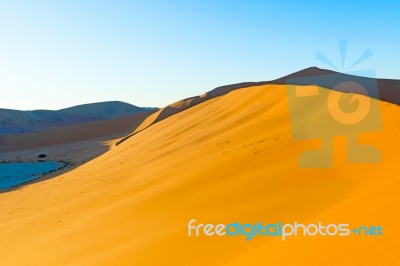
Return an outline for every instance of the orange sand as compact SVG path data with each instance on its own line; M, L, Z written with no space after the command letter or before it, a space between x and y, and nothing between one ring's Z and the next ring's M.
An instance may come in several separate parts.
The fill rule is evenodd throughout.
M302 151L319 145L319 141L294 141L291 134L286 86L266 85L234 91L200 104L157 123L133 136L110 151L66 174L7 193L0 194L0 265L221 265L279 265L302 264L307 265L394 264L400 259L399 228L400 181L398 173L397 153L400 149L400 108L391 104L381 103L383 131L363 135L363 141L373 144L382 151L382 163L348 165L345 160L345 137L339 137L334 140L334 168L322 169L302 169L297 167L297 156ZM258 222L302 222L349 223L353 225L380 225L385 228L383 237L291 238L284 242L279 239L257 237L250 241L240 237L187 237L187 222L194 218L203 223Z

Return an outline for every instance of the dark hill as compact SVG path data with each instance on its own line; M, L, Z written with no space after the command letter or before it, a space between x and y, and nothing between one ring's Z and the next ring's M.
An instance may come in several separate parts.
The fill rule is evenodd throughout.
M24 111L5 109L0 109L0 134L16 134L35 131L39 131L55 127L66 126L108 119L118 118L155 110L157 108L144 108L118 101L113 101L111 102L104 102L80 105L55 111L49 110L42 110Z

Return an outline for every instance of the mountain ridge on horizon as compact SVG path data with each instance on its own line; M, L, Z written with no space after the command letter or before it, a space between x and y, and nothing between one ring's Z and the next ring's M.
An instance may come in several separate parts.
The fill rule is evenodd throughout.
M51 128L85 123L102 120L118 118L157 110L159 108L145 107L140 107L120 101L108 101L104 102L101 102L78 105L57 110L47 110L43 109L31 110L26 111L0 108L0 134L6 135L11 134L19 134L29 132L39 131Z

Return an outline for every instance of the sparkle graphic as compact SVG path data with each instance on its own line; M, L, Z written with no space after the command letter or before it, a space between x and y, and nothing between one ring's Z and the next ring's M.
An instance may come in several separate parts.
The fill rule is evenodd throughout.
M366 49L351 65L347 68L346 60L348 48L348 40L346 39L340 39L338 42L340 57L341 61L340 63L340 67L332 62L328 57L321 52L319 51L316 55L316 59L321 62L330 67L335 69L336 70L350 70L354 68L356 66L372 57L373 55L372 51L370 49Z

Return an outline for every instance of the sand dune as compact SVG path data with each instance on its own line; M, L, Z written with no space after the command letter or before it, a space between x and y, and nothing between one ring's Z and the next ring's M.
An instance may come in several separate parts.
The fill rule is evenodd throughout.
M301 151L320 146L319 140L294 141L291 133L286 86L276 85L264 85L233 91L221 97L214 98L153 124L163 110L147 118L142 125L144 129L101 156L59 177L24 187L19 190L0 195L0 265L218 265L222 264L243 265L283 265L300 261L308 265L331 265L356 263L364 265L393 264L400 258L398 242L400 218L397 207L400 203L400 185L397 174L396 152L400 147L399 107L392 104L380 102L384 129L376 133L364 134L361 139L378 147L382 153L382 162L378 164L348 164L345 160L345 137L334 138L334 168L320 169L303 169L297 167L297 156ZM337 221L355 224L379 224L385 228L385 236L380 238L359 237L324 239L320 238L294 239L286 242L261 237L248 241L239 237L187 237L187 222L194 218L203 223L258 222L294 222ZM185 102L170 107L181 109ZM307 123L306 117L298 123ZM323 101L316 110L324 107ZM153 125L146 128L146 122Z
M376 99L400 105L400 80L381 79L369 78L332 71L315 67L310 67L277 79L271 81L245 82L221 86L214 89L201 95L188 98L176 102L158 110L144 121L132 134L121 140L118 144L122 143L136 133L150 126L171 116L214 98L219 97L236 90L257 86L277 84L282 85L292 84L299 85L317 85L329 89L337 90L343 92L350 92L369 96ZM366 91L359 91L357 87L351 86L348 82L352 82L356 84L362 84ZM336 85L347 82L346 86L340 87ZM364 75L372 73L365 72Z

